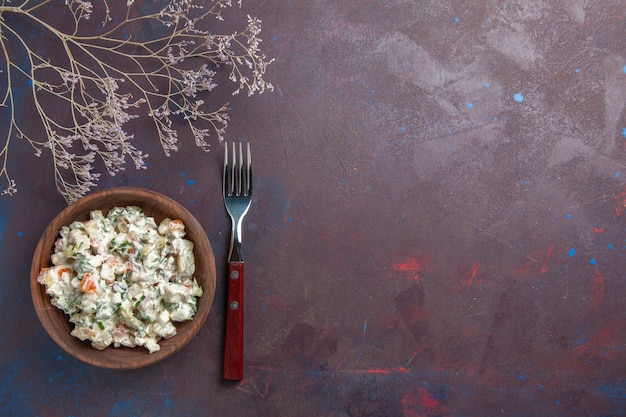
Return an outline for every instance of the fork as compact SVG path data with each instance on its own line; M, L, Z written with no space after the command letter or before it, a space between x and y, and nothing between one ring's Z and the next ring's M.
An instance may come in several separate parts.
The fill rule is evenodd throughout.
M223 373L223 378L229 380L241 380L243 376L243 339L244 263L242 249L242 221L251 204L252 182L251 156L249 142L247 146L247 160L244 164L242 146L239 142L238 153L234 142L232 146L232 166L229 162L228 142L225 146L223 181L223 195L224 203L232 224L228 263L228 288L226 322Z

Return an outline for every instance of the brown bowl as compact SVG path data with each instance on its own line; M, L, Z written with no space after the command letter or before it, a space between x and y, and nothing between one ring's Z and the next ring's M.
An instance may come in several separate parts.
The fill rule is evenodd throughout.
M193 215L175 201L156 192L134 188L118 188L93 193L65 208L49 225L43 234L36 248L32 262L30 282L32 298L36 312L43 326L55 342L66 352L82 361L95 366L112 369L129 369L138 368L153 364L166 358L178 351L194 337L203 325L207 317L214 297L216 282L215 262L212 248L201 225ZM196 267L195 277L205 293L197 301L197 312L192 320L176 324L177 334L170 339L162 339L159 343L162 349L151 354L143 347L128 348L124 347L115 348L111 346L103 350L94 349L87 341L83 342L70 335L73 325L65 313L51 304L50 297L46 294L44 286L36 280L42 268L50 267L54 244L62 227L70 224L76 220L80 221L87 220L91 211L98 209L106 213L115 206L140 206L146 215L154 217L157 223L166 217L182 219L186 227L187 238L193 242Z

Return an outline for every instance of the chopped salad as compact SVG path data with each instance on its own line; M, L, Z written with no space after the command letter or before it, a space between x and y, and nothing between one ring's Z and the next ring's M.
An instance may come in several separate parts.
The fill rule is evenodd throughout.
M160 350L159 340L176 335L174 323L192 319L197 310L197 298L202 296L203 290L194 277L195 263L193 252L194 243L185 238L185 224L180 220L165 219L157 225L154 218L145 215L138 206L112 208L106 216L99 210L91 211L89 220L82 222L76 221L62 228L51 259L53 267L42 269L37 281L44 285L53 305L64 311L75 326L71 333L77 339L90 341L93 347L101 350L111 345L132 347L143 346L151 353Z

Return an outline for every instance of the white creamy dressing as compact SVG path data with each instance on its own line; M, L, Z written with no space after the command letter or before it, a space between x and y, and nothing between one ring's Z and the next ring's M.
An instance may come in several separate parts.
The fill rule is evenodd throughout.
M176 335L174 323L193 319L197 309L197 298L204 293L194 277L195 265L192 242L185 238L185 226L181 220L165 219L157 226L154 219L143 214L139 207L114 207L105 218L100 210L91 211L90 220L64 225L56 242L52 259L53 267L42 269L37 280L45 286L53 305L63 310L75 326L71 334L81 340L89 340L94 348L103 349L109 346L146 347L150 353L160 350L159 340Z

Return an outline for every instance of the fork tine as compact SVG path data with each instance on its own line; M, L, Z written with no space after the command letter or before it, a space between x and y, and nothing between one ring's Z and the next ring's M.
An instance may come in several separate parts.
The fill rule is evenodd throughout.
M228 195L237 195L238 184L237 165L237 160L236 145L233 141L232 146L232 161L231 176L230 194Z
M233 141L232 149L233 157L232 163L233 167L232 170L232 179L231 194L235 196L240 195L240 184L241 180L240 167L240 163L237 156L237 146Z
M230 182L229 178L228 151L228 143L225 143L224 150L225 148L224 155L223 180L223 193L225 196L229 194L229 190Z
M229 162L228 142L225 147L224 170L224 183L223 187L225 196L230 196L234 194L236 183L236 175L235 177L236 169L236 157L234 144L233 143L232 159L232 163Z
M251 156L250 145L251 144L247 143L247 182L246 195L251 195L252 193L252 189L253 185L252 180Z
M243 195L244 189L244 168L243 161L242 145L243 144L239 143L239 165L234 164L237 166L237 171L236 175L237 177L236 182L237 180L236 189L236 195Z

